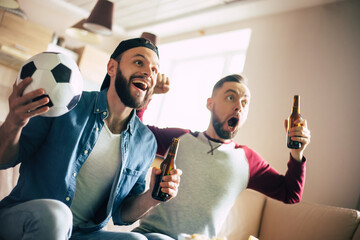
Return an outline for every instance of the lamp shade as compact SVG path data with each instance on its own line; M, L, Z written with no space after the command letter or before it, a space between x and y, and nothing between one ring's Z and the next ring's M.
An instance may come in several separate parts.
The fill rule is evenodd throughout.
M113 2L106 0L98 0L98 1L83 26L87 29L95 33L106 35L110 35L112 31L113 10L114 6Z
M82 20L78 22L69 28L65 31L67 35L75 39L85 42L93 44L99 44L101 41L100 36L94 33L89 31L83 27L84 22L85 24L86 19L82 19Z
M19 3L17 1L13 0L0 0L0 7L11 9L15 9L19 8Z
M157 45L158 41L157 43L157 36L155 34L148 32L144 32L141 34L141 38L144 38L150 41L156 45Z

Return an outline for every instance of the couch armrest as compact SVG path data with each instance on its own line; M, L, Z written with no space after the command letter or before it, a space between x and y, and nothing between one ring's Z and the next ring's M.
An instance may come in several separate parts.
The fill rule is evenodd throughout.
M259 237L262 240L271 240L275 239L280 240L285 239L297 240L310 239L315 240L319 239L334 240L352 240L360 221L360 212L356 210L305 202L301 202L296 204L286 204L272 199L268 199L265 206Z
M266 196L258 192L248 189L247 189L241 193L226 219L226 220L218 236L223 237L227 237L227 240L247 240L251 234L252 236L258 237L263 210L264 205L266 200Z

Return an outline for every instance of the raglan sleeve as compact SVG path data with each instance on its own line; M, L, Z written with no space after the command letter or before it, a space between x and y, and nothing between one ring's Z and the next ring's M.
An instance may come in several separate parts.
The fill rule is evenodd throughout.
M270 197L281 201L285 203L296 203L301 200L305 182L306 163L306 159L305 157L301 163L297 161L290 156L287 166L288 167L285 175L280 174L273 168L257 153L249 148L245 148L246 155L249 163L249 167L250 175L249 179L248 188L258 191Z
M151 130L155 137L157 142L158 147L156 155L163 157L164 157L167 152L167 151L171 144L173 138L178 138L183 135L187 133L190 133L190 130L179 128L159 128L155 126L149 126L148 124L148 128Z

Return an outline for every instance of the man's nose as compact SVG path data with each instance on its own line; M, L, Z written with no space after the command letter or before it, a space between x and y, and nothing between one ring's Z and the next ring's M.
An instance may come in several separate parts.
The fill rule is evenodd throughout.
M241 104L237 104L234 109L235 112L241 112L242 110Z
M145 76L150 76L150 72L151 72L149 68L148 67L144 67L143 71L142 71Z
M151 76L152 70L152 68L150 64L145 64L142 68L142 70L143 74L147 76Z
M147 65L143 67L142 72L149 82L150 85L151 83L151 86L155 86L156 82L156 79L157 75L153 74L152 66L151 65Z

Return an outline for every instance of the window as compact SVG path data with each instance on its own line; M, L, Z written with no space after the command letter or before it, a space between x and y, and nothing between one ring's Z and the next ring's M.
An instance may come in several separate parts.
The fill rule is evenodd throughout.
M237 73L241 73L244 67L246 56L246 51L248 47L251 33L251 29L244 29L236 31L208 36L161 45L159 45L161 72L166 74L170 79L170 90L167 94L161 95L154 95L153 99L144 115L144 123L161 127L179 127L193 130L194 131L203 131L207 129L210 117L210 113L206 107L207 98L210 97L213 85L221 78L229 74Z

